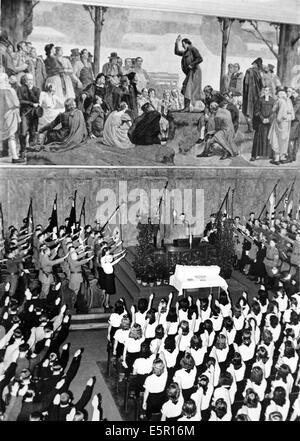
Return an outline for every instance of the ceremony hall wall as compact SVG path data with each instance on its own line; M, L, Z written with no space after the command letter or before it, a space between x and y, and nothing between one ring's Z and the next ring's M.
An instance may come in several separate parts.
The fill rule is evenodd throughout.
M208 220L210 213L218 210L229 188L234 189L233 208L233 214L248 218L249 212L254 211L258 216L275 184L279 181L277 189L278 199L294 178L300 179L300 171L278 170L275 174L273 170L246 169L145 169L141 168L125 169L98 169L76 168L27 168L15 170L13 175L9 169L2 169L0 179L0 198L2 203L6 229L11 224L19 224L21 219L26 216L29 203L32 197L35 223L46 225L51 214L52 206L56 193L58 194L58 220L60 225L69 214L71 203L71 197L77 189L77 215L79 216L83 198L86 197L86 222L93 224L96 219L100 217L102 225L113 212L115 207L122 202L119 196L121 191L124 198L124 187L137 201L143 191L150 196L151 189L156 189L156 198L152 203L150 216L154 219L157 214L159 200L158 191L164 197L163 190L167 182L169 191L176 189L183 191L191 190L191 197L185 197L181 211L179 206L176 212L186 211L188 217L197 213L195 235L201 235L205 224ZM128 246L136 243L137 230L135 225L129 221L122 226L123 240ZM105 198L110 197L106 195L105 190L112 190L112 199L104 211ZM295 185L294 203L300 199L300 188ZM120 218L114 217L111 221L111 225L118 224ZM128 208L133 204L128 203ZM230 190L230 201L232 195Z

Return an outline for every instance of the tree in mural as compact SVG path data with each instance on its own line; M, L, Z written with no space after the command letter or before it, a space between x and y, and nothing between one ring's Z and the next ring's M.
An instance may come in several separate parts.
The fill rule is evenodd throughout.
M96 6L84 5L84 9L88 11L92 20L94 24L94 73L97 74L100 70L100 57L101 39L101 35L104 23L104 16L108 8L100 6Z
M291 81L294 66L299 65L299 55L298 53L299 49L300 29L300 25L277 23L270 23L270 26L275 27L276 33L276 41L270 40L261 30L258 22L254 20L247 20L253 29L244 29L244 31L252 34L257 40L264 42L270 51L277 60L277 74L284 85L289 85Z
M36 0L1 0L1 31L6 31L10 40L14 44L22 40L25 40L31 33L33 29L33 13L35 6L40 2Z
M232 25L235 20L242 24L246 22L250 24L251 28L249 29L243 29L244 32L248 32L258 40L264 43L277 60L277 74L283 84L287 85L291 83L294 66L300 65L299 56L300 25L277 23L270 23L271 27L275 28L276 32L276 37L272 39L268 38L261 29L261 26L257 20L237 20L232 18L222 17L217 17L219 22L222 35L221 64L221 68L220 85L226 69L227 48L229 43L230 33Z

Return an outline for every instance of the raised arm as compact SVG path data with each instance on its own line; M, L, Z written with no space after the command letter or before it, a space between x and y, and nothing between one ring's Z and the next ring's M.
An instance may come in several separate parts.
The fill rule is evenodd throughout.
M181 48L180 50L180 45L182 38L181 40L181 35L178 35L178 36L175 42L175 47L174 51L175 55L182 56L184 52Z

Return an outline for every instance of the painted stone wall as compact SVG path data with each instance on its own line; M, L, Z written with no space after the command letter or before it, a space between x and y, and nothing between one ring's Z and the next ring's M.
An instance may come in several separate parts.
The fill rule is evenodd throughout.
M164 194L161 206L161 215L167 224L160 234L165 234L166 241L170 241L175 237L186 233L176 226L180 213L184 212L188 221L193 224L193 235L200 235L211 212L217 211L229 187L235 188L233 214L248 217L250 210L259 213L274 185L279 178L278 192L279 196L297 175L294 199L295 209L300 197L300 171L257 169L177 169L155 168L139 169L133 168L121 169L115 168L105 169L45 168L41 169L29 168L2 169L0 173L0 199L3 209L5 228L12 224L18 226L27 213L30 197L33 198L34 222L46 225L51 213L54 197L58 192L58 213L59 223L63 223L69 213L71 204L70 198L77 188L77 214L79 215L83 198L86 197L86 222L93 224L96 218L103 223L113 212L116 206L123 202L118 216L114 216L111 221L112 225L121 225L123 237L127 244L135 244L137 230L135 226L139 216L145 222L150 214L157 222L159 215L159 198L167 182L167 190Z

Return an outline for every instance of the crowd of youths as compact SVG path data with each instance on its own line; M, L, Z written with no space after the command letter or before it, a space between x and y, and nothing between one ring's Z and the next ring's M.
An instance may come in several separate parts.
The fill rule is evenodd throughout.
M94 377L88 380L79 400L75 402L72 390L72 384L79 370L84 349L75 350L70 363L70 343L66 342L68 338L71 316L67 311L67 307L63 302L61 283L51 283L46 297L42 295L41 284L29 268L24 265L16 288L14 285L16 274L12 273L5 274L7 282L2 283L0 306L0 355L0 367L1 371L0 386L0 421L86 421L90 419L98 422L102 418L101 395L95 395L92 400L93 414L89 416L86 408L92 397L95 381ZM21 262L22 256L20 252L18 258L11 257L6 271L16 271L13 266L17 262ZM3 268L0 275L3 282Z
M148 299L142 298L128 310L124 299L118 300L109 320L108 339L113 353L113 365L118 366L119 382L125 378L129 381L129 399L141 400L140 418L149 420L176 421L256 421L295 420L300 418L299 371L300 293L288 296L282 287L277 286L272 297L262 284L257 295L250 301L246 291L234 302L226 292L221 292L218 299L211 296L195 300L191 297L175 300L172 295L157 302L157 308L153 307L153 293Z
M25 218L19 230L11 225L1 241L0 250L1 254L0 327L0 405L1 419L11 421L19 420L34 421L46 420L55 421L85 421L89 419L96 421L102 420L103 414L101 403L101 395L95 395L92 400L93 414L88 416L86 408L91 398L96 378L89 379L79 400L74 402L71 384L79 370L83 349L77 349L68 368L70 344L66 342L68 338L71 316L75 311L88 312L84 294L81 290L84 274L94 270L100 286L103 290L101 299L106 311L110 311L109 296L115 293L113 266L124 257L126 250L113 254L111 250L121 246L117 231L110 237L104 237L98 224L93 228L88 225L84 228L80 228L78 222L71 223L68 217L65 221L65 225L52 227L50 218L48 228L38 224L32 232L31 218Z
M255 217L255 213L250 213L248 221L242 226L239 215L234 218L234 242L236 258L235 266L259 285L257 294L253 296L244 291L238 298L223 290L216 299L211 294L206 298L175 298L172 293L166 298L155 301L153 293L148 299L143 298L129 308L123 297L117 301L109 320L108 341L119 381L127 380L129 387L129 397L141 402L141 417L149 420L208 421L251 421L300 420L299 370L300 324L300 223L282 212L271 222L268 217L260 222ZM205 229L204 238L212 243L219 227L213 214Z

